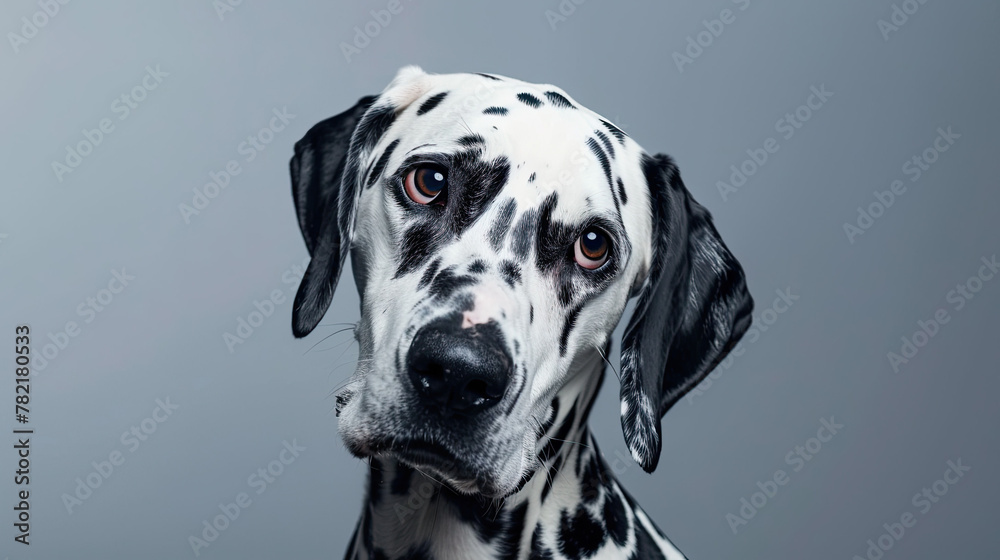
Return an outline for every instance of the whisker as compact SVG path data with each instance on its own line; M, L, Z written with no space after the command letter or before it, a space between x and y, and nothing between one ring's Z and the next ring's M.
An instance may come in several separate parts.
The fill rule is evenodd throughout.
M608 359L605 355L603 351L600 347L596 347L597 351L601 356L603 360L611 369L615 374L620 383L621 380L621 376L619 372L615 369L613 365Z
M569 440L561 439L553 437L549 439L556 441L560 441L573 444L579 445L582 447L589 448L592 446L587 444L580 442Z
M305 352L304 351L303 355L307 353L313 349L318 345L330 338L338 334L349 331L354 330L354 327L347 327L349 328L340 329L326 336L316 343Z

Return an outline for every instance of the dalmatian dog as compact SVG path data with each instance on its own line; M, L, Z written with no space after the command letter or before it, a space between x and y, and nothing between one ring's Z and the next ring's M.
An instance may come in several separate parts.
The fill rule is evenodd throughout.
M670 156L648 154L617 126L582 106L561 89L488 74L429 74L412 65L401 69L380 95L361 98L353 108L314 125L296 145L290 168L296 215L311 259L294 299L292 326L296 338L310 334L327 311L348 255L361 301L361 317L353 331L360 350L356 372L335 399L340 433L349 452L370 462L366 501L347 553L347 559L680 559L685 558L613 477L586 425L603 378L612 334L630 297L638 298L621 343L620 377L621 421L630 454L645 471L653 472L661 455L661 416L725 357L750 325L752 304L741 267L720 238L708 212L688 193Z

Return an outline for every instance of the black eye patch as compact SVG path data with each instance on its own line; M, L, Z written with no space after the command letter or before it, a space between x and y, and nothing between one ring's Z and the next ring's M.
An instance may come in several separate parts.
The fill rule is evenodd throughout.
M424 264L430 255L437 253L444 244L457 238L487 210L508 181L511 163L503 156L490 159L483 158L482 149L477 147L450 154L446 153L418 154L409 156L389 180L391 195L399 207L409 210L411 217L417 221L403 232L398 259L396 278L405 274ZM402 186L405 175L412 169L422 165L435 165L447 171L449 192L447 203L435 206L417 205L406 195ZM477 142L483 138L478 135L471 135Z

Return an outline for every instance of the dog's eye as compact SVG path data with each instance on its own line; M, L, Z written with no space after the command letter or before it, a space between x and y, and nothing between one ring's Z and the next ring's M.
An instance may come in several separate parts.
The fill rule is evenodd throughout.
M404 187L407 195L415 202L426 205L437 201L447 188L447 178L445 170L437 167L421 166L408 171L404 181Z
M575 260L579 266L589 270L593 270L598 268L606 262L609 256L610 244L607 234L599 229L591 227L585 230L583 234L579 237L574 245L574 254Z

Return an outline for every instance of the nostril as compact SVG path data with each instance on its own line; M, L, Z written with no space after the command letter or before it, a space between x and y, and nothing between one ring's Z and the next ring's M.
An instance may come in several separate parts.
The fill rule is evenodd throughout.
M472 406L481 406L499 398L503 394L498 392L495 388L490 388L486 381L478 379L472 379L465 387L463 393L464 400Z
M489 328L484 327L456 334L435 326L420 329L411 344L407 358L407 370L417 397L425 404L447 416L457 413L468 415L476 414L493 406L503 398L509 382L511 373L511 361L502 345L502 337L493 334Z
M413 380L422 394L431 396L436 395L443 395L446 400L447 396L445 377L445 369L439 364L426 362L421 364L415 364L412 368L415 374Z

